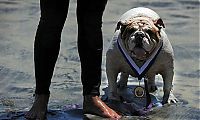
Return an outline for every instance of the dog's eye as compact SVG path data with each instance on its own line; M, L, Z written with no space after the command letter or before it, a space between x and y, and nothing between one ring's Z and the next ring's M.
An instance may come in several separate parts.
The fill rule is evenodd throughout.
M132 33L136 31L138 29L133 28L129 30L129 33Z
M150 35L153 35L154 33L149 29L145 31Z
M149 37L153 39L158 39L155 33L153 32L149 29L150 30L146 30L146 33L148 33Z

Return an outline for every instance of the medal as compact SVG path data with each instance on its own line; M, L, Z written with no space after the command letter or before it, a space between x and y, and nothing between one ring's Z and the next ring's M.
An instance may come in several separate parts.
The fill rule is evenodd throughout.
M133 91L133 92L135 96L135 97L140 98L144 97L145 93L145 91L144 87L140 86L140 80L139 82L139 86L136 86Z
M144 97L145 93L145 89L141 86L136 86L134 90L134 95L139 98L140 98Z

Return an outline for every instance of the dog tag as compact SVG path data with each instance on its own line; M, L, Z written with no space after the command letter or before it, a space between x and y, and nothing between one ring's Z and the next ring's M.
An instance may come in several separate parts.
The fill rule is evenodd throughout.
M141 86L136 86L133 92L134 92L135 97L140 98L144 97L145 93L145 89Z

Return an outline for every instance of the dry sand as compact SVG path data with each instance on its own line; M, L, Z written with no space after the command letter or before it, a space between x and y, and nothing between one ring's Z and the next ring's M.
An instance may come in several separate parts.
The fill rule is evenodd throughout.
M174 94L184 105L198 109L200 108L200 90L199 79L200 75L199 56L200 55L199 48L199 8L200 2L196 0L167 0L163 1L157 0L109 0L103 18L104 51L102 69L102 84L101 88L105 88L107 85L107 81L105 73L105 52L112 38L116 23L121 15L128 10L134 7L140 7L138 6L148 7L156 11L164 21L166 27L166 31L174 49L175 55L175 63ZM19 110L25 111L29 109L33 99L32 95L34 92L35 84L34 77L33 54L33 45L35 33L38 24L40 13L39 6L39 2L35 0L1 0L0 3L0 76L0 112ZM77 49L77 26L75 10L76 10L76 0L71 0L69 10L68 17L63 31L60 55L57 62L51 86L51 97L49 107L52 109L60 109L63 105L68 104L82 103L82 88L80 80L80 64ZM160 77L157 77L157 82L160 86L162 82Z

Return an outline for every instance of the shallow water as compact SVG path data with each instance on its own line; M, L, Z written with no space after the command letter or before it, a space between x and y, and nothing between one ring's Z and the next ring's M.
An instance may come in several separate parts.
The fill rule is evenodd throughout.
M133 7L140 7L138 6L148 7L156 11L164 21L166 27L166 31L175 51L175 85L174 92L178 99L183 102L188 106L199 108L199 98L200 92L199 87L199 79L200 75L199 60L199 1L195 0L168 0L164 1L154 0L132 0L134 1L126 0L110 0L106 8L103 19L104 19L103 27L104 43L104 49L102 69L102 88L107 87L107 82L105 74L105 52L112 38L113 32L117 21L122 14ZM35 0L1 0L0 3L0 76L0 112L3 112L13 110L28 110L32 102L35 85L34 78L33 53L33 47L34 37L38 22L40 13L39 6L39 2ZM63 31L60 55L57 62L51 86L51 97L49 106L53 109L59 108L66 104L82 103L82 88L80 80L80 64L78 56L76 40L77 36L77 27L75 10L76 8L76 0L70 0L70 6L67 20ZM161 79L158 75L157 80L159 87L163 84ZM129 83L136 83L136 81L131 79Z

